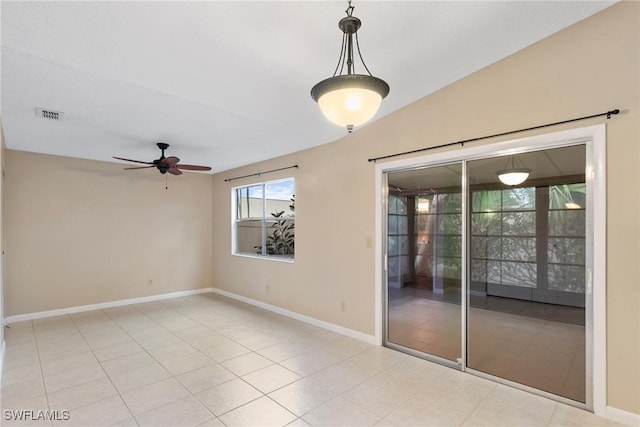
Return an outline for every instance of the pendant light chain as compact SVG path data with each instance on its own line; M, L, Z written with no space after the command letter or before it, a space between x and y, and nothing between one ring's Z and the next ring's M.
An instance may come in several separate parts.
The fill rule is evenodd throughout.
M348 68L348 74L351 74L349 66L349 59L353 56L348 48L349 44L349 37L347 33L343 33L343 37L342 41L340 54L337 66L333 74L333 78L337 75L342 75L344 68L345 62L347 62ZM351 5L351 0L348 0L348 7L345 11L348 17L352 17L352 14L355 7ZM345 50L347 50L347 54L345 54ZM338 74L338 68L340 72ZM357 32L356 37L357 39Z
M346 12L348 17L352 17L353 11L356 8L350 4L352 0L348 0L348 8L344 11Z

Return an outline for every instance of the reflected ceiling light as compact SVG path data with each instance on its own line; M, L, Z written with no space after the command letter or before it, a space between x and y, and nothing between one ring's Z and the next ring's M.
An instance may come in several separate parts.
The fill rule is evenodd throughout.
M570 209L582 209L582 206L579 204L575 202L565 202L565 208Z
M499 171L496 173L498 177L501 182L507 185L513 186L518 185L524 182L529 176L531 169L525 168L518 159L512 155L507 160L504 170Z
M417 212L420 213L428 213L430 208L430 206L429 199L423 198L418 198L417 207Z
M516 185L521 184L525 182L532 170L524 167L518 159L518 158L513 156L509 156L503 170L496 172L498 178L503 184L510 185Z
M526 169L512 169L507 171L503 171L498 174L498 179L499 178L501 182L507 185L514 186L522 183L529 177L530 170Z
M347 16L339 21L338 26L343 33L342 45L339 59L333 76L317 83L311 90L311 96L318 104L324 115L332 122L340 126L345 126L350 134L354 127L363 124L371 119L379 109L382 99L388 95L390 89L387 83L371 74L364 61L361 54L358 40L357 31L361 25L361 21L352 15L354 8L349 0L349 5L346 10ZM356 74L353 53L354 46L353 40L355 34L355 46L362 65L368 74ZM343 73L346 64L346 74Z

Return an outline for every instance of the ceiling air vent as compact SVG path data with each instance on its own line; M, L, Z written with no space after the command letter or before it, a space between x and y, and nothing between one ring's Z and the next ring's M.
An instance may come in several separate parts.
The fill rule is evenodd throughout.
M36 108L36 115L41 118L58 121L62 119L64 114L63 112L55 111L47 109L40 108Z

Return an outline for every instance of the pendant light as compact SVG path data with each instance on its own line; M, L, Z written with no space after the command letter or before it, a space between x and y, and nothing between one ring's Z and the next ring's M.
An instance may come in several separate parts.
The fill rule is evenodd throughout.
M338 26L343 33L342 45L339 59L333 76L317 83L311 90L311 96L318 104L324 115L332 122L340 126L345 126L350 134L355 126L358 126L370 120L378 110L382 100L389 94L389 87L387 83L371 74L364 61L361 54L358 40L357 31L361 25L361 21L352 15L354 8L349 0L349 5L346 10L347 16L339 21ZM362 65L368 74L359 74L355 73L354 52L354 37L358 56ZM342 74L346 66L346 74Z
M497 172L498 177L501 182L507 185L513 186L518 185L524 182L528 177L532 169L525 168L523 164L522 165L518 158L511 155L507 160L505 167L505 169Z

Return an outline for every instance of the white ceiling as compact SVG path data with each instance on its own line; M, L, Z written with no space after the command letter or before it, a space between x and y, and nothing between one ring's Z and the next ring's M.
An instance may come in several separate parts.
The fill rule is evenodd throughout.
M329 123L309 96L310 87L333 73L339 54L341 34L336 22L343 17L348 2L282 1L238 2L88 2L1 2L2 26L2 118L7 148L106 161L115 156L151 161L159 156L156 141L171 143L167 155L178 155L184 163L209 165L217 172L334 141L347 132ZM355 15L364 22L359 33L363 57L372 73L388 82L391 90L376 118L380 118L432 92L611 5L612 1L354 1ZM63 121L55 122L35 117L36 106L64 112Z

